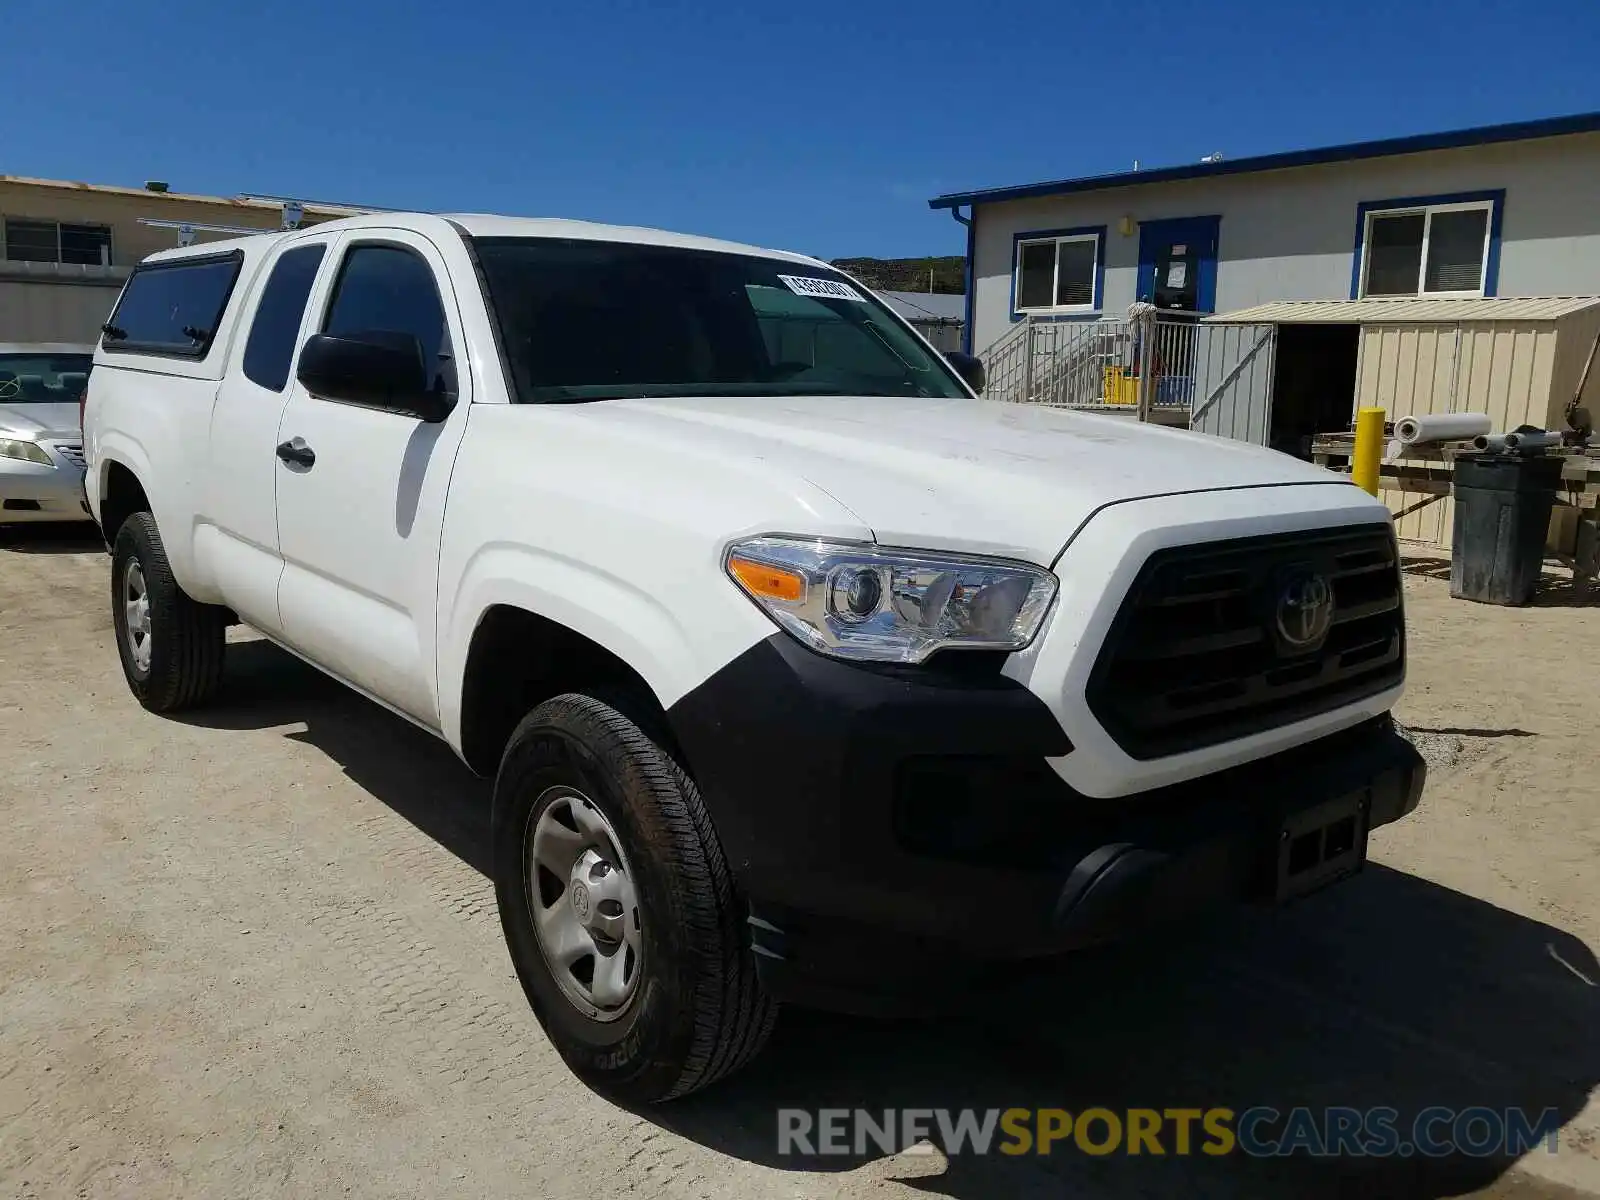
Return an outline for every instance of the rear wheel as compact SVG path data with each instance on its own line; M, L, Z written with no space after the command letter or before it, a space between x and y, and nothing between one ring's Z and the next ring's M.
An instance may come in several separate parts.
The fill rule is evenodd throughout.
M214 695L221 681L227 620L226 610L194 601L183 591L173 576L153 517L146 511L130 515L117 532L113 548L112 577L113 621L122 667L130 689L143 706L152 712L172 712L202 704Z
M667 750L624 713L594 697L568 693L544 703L523 721L508 744L496 782L493 823L495 880L502 924L514 964L534 1012L569 1067L592 1087L627 1103L652 1103L688 1094L739 1068L759 1051L771 1031L776 1009L759 987L730 873L696 787Z

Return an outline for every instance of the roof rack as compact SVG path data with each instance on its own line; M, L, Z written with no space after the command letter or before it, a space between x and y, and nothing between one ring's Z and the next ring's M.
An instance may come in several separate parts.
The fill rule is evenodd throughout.
M139 217L138 223L152 227L177 229L179 233L179 246L192 246L197 232L221 233L242 236L255 235L273 231L256 226L234 226L168 219L149 218ZM303 220L306 205L315 203L286 198L257 196L241 196L240 199L269 200L281 201L282 213L279 231L287 231L299 228ZM391 210L371 210L376 211L395 211Z
M197 232L218 233L239 236L261 235L275 231L257 226L253 227L231 226L178 220L147 218L137 218L138 224L159 228L177 229L179 233L179 245L183 247L193 245Z
M250 201L263 201L296 205L301 207L340 208L360 212L387 212L410 211L389 207L381 207L371 205L308 199L270 194L252 193L239 193L238 199Z

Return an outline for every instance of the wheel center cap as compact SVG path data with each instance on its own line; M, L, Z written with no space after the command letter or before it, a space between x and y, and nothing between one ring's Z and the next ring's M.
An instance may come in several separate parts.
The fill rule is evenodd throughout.
M570 887L572 908L579 921L587 923L591 915L592 903L588 887L582 881L574 881Z

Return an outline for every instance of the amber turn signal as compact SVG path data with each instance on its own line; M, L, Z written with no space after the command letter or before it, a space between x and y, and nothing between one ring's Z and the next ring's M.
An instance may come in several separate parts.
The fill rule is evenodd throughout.
M801 601L806 593L806 580L800 573L781 567L734 555L728 561L728 570L744 589L755 597L793 603Z

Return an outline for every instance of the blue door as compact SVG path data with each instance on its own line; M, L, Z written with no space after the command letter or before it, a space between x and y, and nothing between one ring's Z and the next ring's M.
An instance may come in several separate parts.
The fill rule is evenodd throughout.
M1141 222L1137 298L1165 310L1209 313L1215 310L1216 267L1220 220L1219 216L1200 217Z

